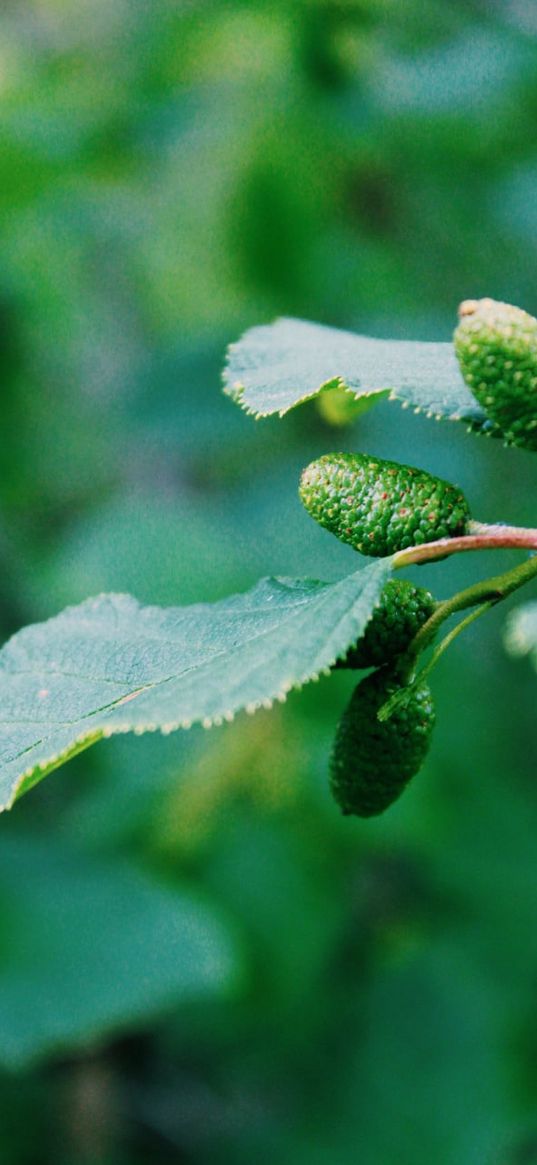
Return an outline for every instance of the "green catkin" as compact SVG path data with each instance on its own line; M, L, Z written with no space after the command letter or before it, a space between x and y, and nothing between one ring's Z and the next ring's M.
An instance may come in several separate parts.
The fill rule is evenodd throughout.
M460 323L454 334L455 349L464 380L496 428L510 444L537 451L537 319L517 307L487 299L463 301L459 309Z
M429 686L423 681L415 685L404 703L396 707L391 716L382 722L377 719L378 711L401 686L391 668L382 668L363 679L356 688L338 726L330 763L330 785L332 793L343 814L368 817L380 814L398 798L410 780L419 770L427 753L435 720L435 713Z
M335 665L339 668L356 668L379 667L404 653L421 627L433 613L436 605L432 594L424 588L417 586L406 580L394 579L387 582L382 592L379 605L374 612L361 639L349 649L345 657Z
M461 491L453 485L422 470L360 453L329 453L310 463L302 473L299 495L307 511L321 525L365 555L384 557L404 548L465 533L470 519L468 505Z

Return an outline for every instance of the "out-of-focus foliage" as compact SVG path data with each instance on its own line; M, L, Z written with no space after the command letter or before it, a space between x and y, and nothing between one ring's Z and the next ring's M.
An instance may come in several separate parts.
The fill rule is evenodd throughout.
M506 627L505 640L507 649L513 656L530 656L534 665L537 658L537 603L533 601L517 607L510 617Z
M536 311L537 24L530 0L305 0L275 3L97 0L5 0L0 15L1 221L0 625L3 635L102 590L130 591L144 604L214 600L272 573L333 579L356 569L356 555L309 522L295 495L300 468L330 447L367 449L459 481L481 519L535 524L532 457L382 405L336 436L311 403L285 419L255 424L219 392L224 346L246 328L284 314L397 338L449 340L460 299L488 295ZM1 1069L2 1158L11 1165L138 1165L232 1163L379 1165L531 1165L537 1160L535 676L529 666L504 655L500 607L455 644L433 677L439 722L429 763L399 804L377 823L340 820L326 790L331 736L353 681L340 673L290 697L287 704L209 732L115 741L73 761L2 819L0 981L11 984L10 1031L30 1040L29 998L35 1015L35 1067ZM185 998L186 960L174 984L168 976L181 902L201 902L194 929L221 942L220 962L197 999ZM88 1010L71 1051L47 1055L39 1024L64 1032L76 985ZM103 994L85 980L101 957L124 1008L111 1032ZM443 592L480 576L484 564L465 560L441 566ZM137 879L154 893L154 911L141 891L139 923L148 936L145 962L138 940L130 947ZM87 953L98 910L104 926L91 960ZM439 588L432 566L415 572L421 584Z

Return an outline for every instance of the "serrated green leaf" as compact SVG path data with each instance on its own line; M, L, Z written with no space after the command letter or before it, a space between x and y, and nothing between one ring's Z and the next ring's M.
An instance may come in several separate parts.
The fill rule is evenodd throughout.
M504 640L507 651L514 656L522 656L529 655L535 667L537 667L537 600L518 606L508 617L505 629Z
M250 329L236 344L230 345L224 376L225 391L248 412L260 418L275 414L283 415L293 407L337 386L344 387L360 400L369 399L372 404L385 397L435 418L461 421L478 431L489 431L490 423L463 381L452 345L447 343L380 340L300 320L282 318L273 324Z
M171 731L200 721L206 727L231 719L238 710L254 711L286 696L291 689L318 677L360 636L375 607L391 568L391 557L377 561L333 584L312 580L264 579L250 591L214 603L172 608L144 607L128 595L105 595L88 600L43 623L30 626L14 636L0 652L0 808L6 808L54 768L99 739L121 732Z
M58 841L57 836L50 842L17 836L4 838L0 850L0 886L2 957L0 964L0 1065L15 1070L44 1055L76 1049L112 1033L145 1024L164 1010L226 991L236 983L242 959L222 920L198 894L182 886L166 887L125 861L90 858Z

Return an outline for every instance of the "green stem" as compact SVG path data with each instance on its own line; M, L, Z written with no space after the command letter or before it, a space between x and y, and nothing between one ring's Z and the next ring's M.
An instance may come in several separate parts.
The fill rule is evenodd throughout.
M479 582L457 593L449 599L439 603L433 613L420 629L410 645L408 655L414 658L429 645L442 623L453 614L465 609L482 604L493 605L502 600L529 581L537 576L537 556L533 556L518 566L504 573Z
M386 720L400 703L409 697L416 683L425 678L456 637L475 620L497 603L537 576L537 555L533 555L522 564L504 573L479 582L459 592L447 600L437 603L434 611L415 636L399 663L400 690L395 693L378 712L379 721ZM436 559L461 550L472 550L504 547L537 549L537 530L504 526L492 526L471 522L469 526L469 534L460 538L446 539L401 551L394 556L394 567L399 567ZM417 656L430 645L441 625L453 614L472 607L477 608L451 630L436 648L427 664L416 676L415 671Z
M440 658L458 635L494 605L496 600L491 600L482 604L472 611L462 620L452 628L435 649L427 663L420 673L419 678L421 679L426 677L434 667Z
M537 529L510 526L503 524L492 525L476 522L469 522L468 534L450 538L445 538L399 551L394 555L394 568L398 569L405 566L430 562L461 552L504 548L537 550Z
M412 678L412 666L405 682L409 686L404 686L392 695L388 701L381 707L378 713L378 719L382 722L386 720L392 715L396 708L409 699L413 689L428 676L438 661L456 637L472 623L494 605L494 601L490 601L481 605L471 612L452 629L435 649L425 666Z

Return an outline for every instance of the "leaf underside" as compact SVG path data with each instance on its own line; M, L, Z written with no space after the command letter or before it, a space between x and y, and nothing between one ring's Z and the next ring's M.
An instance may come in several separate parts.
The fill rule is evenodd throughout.
M224 375L224 390L250 414L260 418L275 414L282 416L294 407L336 386L344 387L358 399L369 399L371 404L386 397L433 418L461 421L477 432L490 432L492 426L464 383L452 345L448 343L380 340L296 319L282 318L272 324L251 328L236 344L230 345Z
M241 708L251 712L286 698L289 691L323 674L362 633L376 605L391 568L391 558L378 560L336 583L271 578L262 580L250 591L210 604L168 608L141 605L129 595L104 595L86 601L49 620L20 630L0 651L0 808L6 808L50 771L92 743L116 733L159 730L165 733L200 722L206 727L231 719Z

